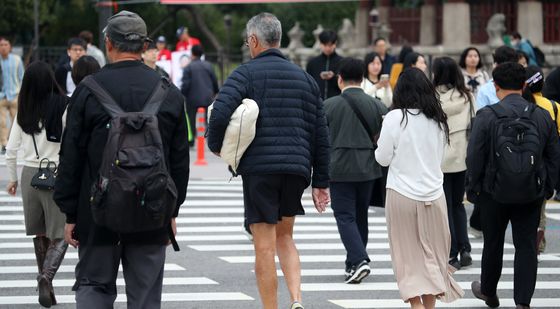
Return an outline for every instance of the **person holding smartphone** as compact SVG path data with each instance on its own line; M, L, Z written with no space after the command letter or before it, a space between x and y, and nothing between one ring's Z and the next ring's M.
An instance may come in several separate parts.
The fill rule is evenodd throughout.
M379 54L375 52L371 52L366 55L364 61L365 67L364 74L364 78L361 84L361 87L365 93L383 102L385 106L389 108L392 104L392 100L393 94L390 86L388 74L383 74L383 63Z
M332 30L324 30L319 36L321 55L311 59L307 65L306 70L316 81L320 89L320 93L323 100L340 94L341 92L337 84L337 80L336 76L338 71L338 63L344 58L336 53L337 34Z

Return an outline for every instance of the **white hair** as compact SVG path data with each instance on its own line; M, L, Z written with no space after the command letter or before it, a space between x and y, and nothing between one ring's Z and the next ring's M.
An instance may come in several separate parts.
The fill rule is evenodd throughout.
M268 13L260 13L250 19L247 23L246 28L247 36L256 35L257 39L264 45L271 48L273 47L280 46L282 31L281 24L275 15Z

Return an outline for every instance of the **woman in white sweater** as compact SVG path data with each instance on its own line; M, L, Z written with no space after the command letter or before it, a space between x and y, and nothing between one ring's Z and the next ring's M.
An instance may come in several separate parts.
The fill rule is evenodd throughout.
M442 169L444 176L444 181L443 185L446 197L451 238L450 265L458 269L472 264L472 259L470 254L471 248L467 231L467 216L463 202L465 191L466 161L467 139L467 132L471 119L475 116L474 99L471 93L465 85L461 71L457 63L451 57L441 57L434 60L432 68L433 74L433 83L439 95L442 107L448 118L449 134L450 143L446 146Z
M449 137L449 130L446 116L437 97L434 87L421 70L414 68L410 68L403 71L398 80L393 99L393 110L386 115L378 142L375 158L380 165L389 167L387 182L386 215L392 263L397 282L402 299L410 304L413 309L435 308L436 297L448 303L465 294L452 277L448 266L448 258L450 247L450 237L447 216L447 210L443 187L443 174L441 168L445 147Z
M24 212L26 234L35 236L33 240L39 273L38 278L39 303L47 308L56 303L52 285L52 280L64 257L68 245L63 241L64 233L65 217L53 200L53 191L36 189L31 186L31 180L40 165L40 161L46 159L58 165L60 145L63 126L63 116L67 103L67 98L55 81L54 74L48 64L41 62L33 62L25 71L18 100L18 111L16 119L12 127L6 150L6 164L9 174L9 182L7 188L9 194L16 195L18 186L21 188ZM24 163L20 183L17 176L17 151L22 150ZM46 167L44 160L42 167Z
M379 54L375 52L371 52L366 55L364 61L366 67L363 82L362 80L361 87L365 93L380 100L388 108L391 106L393 93L389 81L389 76L381 74L383 69L383 63Z

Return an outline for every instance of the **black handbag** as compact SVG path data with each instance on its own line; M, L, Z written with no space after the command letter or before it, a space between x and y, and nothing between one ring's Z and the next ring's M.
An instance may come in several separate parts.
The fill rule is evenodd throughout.
M36 173L32 177L30 185L34 188L40 190L46 190L50 191L54 190L55 183L56 179L57 170L57 166L55 162L51 161L47 158L40 159L39 167ZM37 159L41 158L40 157L37 149L36 142L34 136L32 136L34 146L36 154Z

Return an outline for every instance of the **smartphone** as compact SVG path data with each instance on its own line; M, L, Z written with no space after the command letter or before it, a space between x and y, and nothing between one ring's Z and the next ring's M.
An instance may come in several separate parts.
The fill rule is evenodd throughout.
M380 77L380 81L388 81L389 79L389 74L382 74Z

